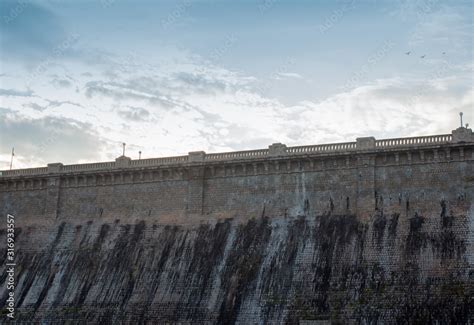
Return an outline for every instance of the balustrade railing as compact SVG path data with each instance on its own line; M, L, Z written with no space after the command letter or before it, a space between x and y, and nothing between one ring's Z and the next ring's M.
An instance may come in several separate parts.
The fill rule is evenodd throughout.
M130 163L131 166L139 167L156 166L171 164L173 164L186 163L188 160L188 156L177 156L175 157L151 158L149 159L132 160Z
M266 157L268 154L268 149L261 149L259 150L239 151L235 152L217 153L210 154L206 154L204 158L205 161L210 161L227 160L238 159L253 158Z
M107 169L115 167L115 162L101 162L99 163L90 163L80 164L66 165L62 166L61 171L66 172L82 171L87 170L96 170Z
M416 137L404 138L384 139L375 141L376 148L393 147L415 146L420 145L425 145L438 144L449 143L452 139L452 134L446 134L444 135L440 135L426 136Z
M30 175L34 175L47 173L48 169L47 167L39 167L37 168L20 169L8 170L0 171L0 176L11 176Z
M367 141L364 148L358 148L358 142L352 142L327 144L287 147L281 144L275 144L278 156L289 156L311 154L354 151L360 150L375 149L394 148L426 146L441 144L447 144L453 142L453 134L438 135L415 137L386 139L376 140L372 138L370 147L367 149ZM191 162L195 162L195 160L190 160L188 155L182 156L132 160L126 161L124 166L122 161L118 166L116 162L106 162L79 164L70 165L52 164L48 167L8 170L0 171L0 177L39 175L58 172L72 172L89 171L111 169L127 167L148 167L179 164L185 164ZM273 156L269 149L260 149L258 150L253 150L206 154L203 151L201 161L206 162L262 158Z
M289 154L298 154L313 153L328 152L347 151L356 149L356 142L350 142L346 143L340 143L330 144L316 145L302 146L288 147L285 151Z

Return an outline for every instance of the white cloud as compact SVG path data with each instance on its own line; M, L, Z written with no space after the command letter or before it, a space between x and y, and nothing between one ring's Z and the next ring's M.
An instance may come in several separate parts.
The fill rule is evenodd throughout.
M472 90L462 76L450 76L440 80L431 81L412 79L390 79L380 80L368 85L358 87L352 90L330 97L319 103L304 102L296 108L295 128L299 125L301 130L306 130L307 137L313 137L313 142L336 140L352 140L357 136L396 137L443 133L449 133L456 125L457 111L470 111L474 103L472 95ZM472 113L468 113L466 119L473 119Z
M419 79L412 77L381 79L329 97L319 102L303 101L295 105L285 105L276 99L266 97L251 87L254 77L203 63L188 57L174 64L160 65L122 61L122 69L112 62L112 70L117 72L113 78L101 73L111 69L111 64L105 63L94 73L87 73L87 65L69 69L67 76L72 85L58 88L55 78L40 77L32 87L34 92L25 92L20 72L16 78L9 77L10 88L0 93L2 106L8 109L0 112L12 135L3 145L0 154L0 169L8 168L10 144L20 133L22 143L26 148L28 142L46 141L53 125L60 125L62 130L71 129L62 139L80 139L71 147L58 143L54 155L38 153L32 149L19 150L16 158L22 166L43 165L54 160L68 163L113 159L120 154L120 143L127 142L129 155L136 158L140 149L144 158L180 154L198 150L210 152L262 148L274 142L296 145L345 141L353 141L358 136L395 137L448 132L457 125L457 111L464 110L466 122L473 118L468 112L474 103L470 80L472 68L450 66L442 75L436 74L427 79ZM299 78L298 73L279 73L288 78ZM50 71L55 77L61 71Z
M0 127L2 130L2 141L0 145L2 164L6 167L10 160L9 152L13 146L15 149L15 162L14 166L18 168L30 167L36 165L44 165L50 162L54 162L61 161L70 163L102 159L106 158L101 153L107 145L107 141L101 138L94 129L92 125L81 123L74 120L58 117L49 116L41 118L31 118L10 110L1 108L0 111Z
M277 73L277 78L279 77L284 78L290 78L303 79L303 78L300 74L293 72L281 72Z

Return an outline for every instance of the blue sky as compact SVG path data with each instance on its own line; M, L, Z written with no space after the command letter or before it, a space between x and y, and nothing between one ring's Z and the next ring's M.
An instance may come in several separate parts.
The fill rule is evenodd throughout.
M146 157L182 154L197 150L211 152L263 148L274 142L296 145L354 140L357 136L396 137L449 132L458 126L457 112L464 111L466 121L473 121L473 5L471 1L405 0L284 1L280 0L230 1L205 0L151 1L108 0L86 1L44 0L5 0L0 3L1 68L0 73L0 169L9 168L11 146L16 146L15 167L39 166L51 162L75 163L102 160L112 160L121 153L121 143L126 141L128 155L135 159L140 149Z

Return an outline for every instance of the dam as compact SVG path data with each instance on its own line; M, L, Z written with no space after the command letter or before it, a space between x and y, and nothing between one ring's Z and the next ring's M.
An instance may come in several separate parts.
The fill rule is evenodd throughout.
M182 156L135 160L123 155L114 161L71 165L51 163L45 167L0 171L1 232L4 239L8 233L7 216L13 216L15 224L14 297L15 323L127 324L265 324L474 323L474 135L471 129L461 127L448 134L392 139L358 138L353 142L290 147L276 142L265 149L220 153L194 151ZM7 322L8 276L7 243L5 239L0 242L2 249L0 300L2 322Z

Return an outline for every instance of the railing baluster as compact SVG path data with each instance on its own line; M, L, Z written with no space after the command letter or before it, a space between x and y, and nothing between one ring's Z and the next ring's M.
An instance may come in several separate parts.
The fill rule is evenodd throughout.
M449 142L453 139L451 134L445 135L438 135L417 137L386 139L376 140L375 147L378 149L409 146L429 145ZM356 142L340 143L290 147L286 149L287 154L301 154L316 153L335 152L347 150L357 150ZM255 150L232 152L208 154L204 155L204 160L209 161L215 161L233 159L251 159L259 157L266 157L268 154L268 149ZM137 160L132 160L130 165L134 167L141 166L157 166L171 164L186 163L188 160L188 156L179 156L175 157L168 157ZM115 167L115 162L106 162L102 163L94 163L82 164L64 165L61 169L65 172L70 172L106 169ZM13 176L30 175L45 174L49 171L47 167L34 168L2 171L1 176Z

